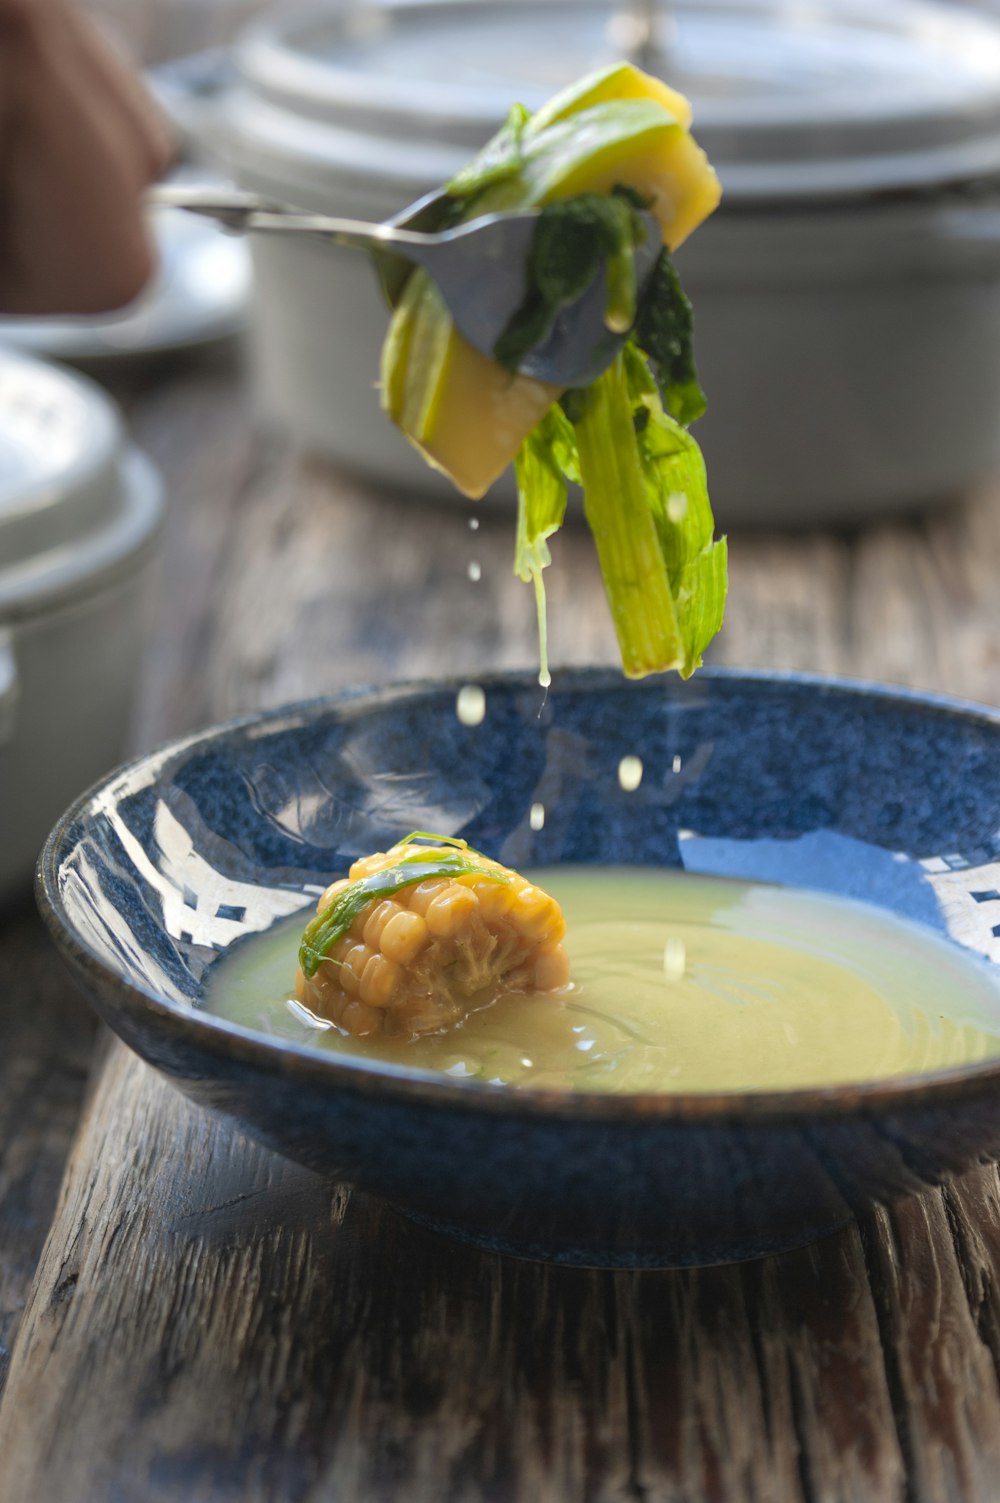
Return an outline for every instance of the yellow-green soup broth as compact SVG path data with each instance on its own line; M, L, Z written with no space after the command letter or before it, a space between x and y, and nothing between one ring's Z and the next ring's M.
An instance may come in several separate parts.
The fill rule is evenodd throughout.
M623 1092L706 1092L793 1089L928 1072L1000 1054L1000 988L988 966L925 929L864 905L791 889L647 868L561 867L529 874L563 904L573 980L566 992L530 995L505 993L444 1034L411 1039L356 1039L304 1011L292 998L297 949L307 911L238 946L212 970L207 1008L241 1025L344 1055L517 1086Z

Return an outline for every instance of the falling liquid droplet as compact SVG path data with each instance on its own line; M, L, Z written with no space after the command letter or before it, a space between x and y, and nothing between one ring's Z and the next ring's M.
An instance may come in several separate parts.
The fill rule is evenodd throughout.
M474 582L478 582L481 578L481 567L478 561L471 561L468 565L467 571L469 579Z
M622 789L627 792L633 792L640 786L644 772L642 759L634 755L628 755L621 759L618 769L618 780Z
M530 828L534 831L539 831L544 827L545 819L545 808L543 803L536 802L532 804L529 815L529 820Z
M475 531L479 529L480 523L478 517L470 517L468 521L469 530Z
M456 716L463 725L472 727L481 724L485 717L486 705L486 697L481 685L467 684L460 689L456 699Z
M686 969L686 951L683 939L672 937L667 940L664 950L663 963L664 972L668 980L677 982L683 979Z
M682 766L682 759L680 754L675 754L672 763L672 769L675 774L680 773Z

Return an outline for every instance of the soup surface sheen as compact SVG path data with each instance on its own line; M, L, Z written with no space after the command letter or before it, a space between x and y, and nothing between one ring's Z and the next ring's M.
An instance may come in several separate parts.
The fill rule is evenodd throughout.
M925 929L864 905L796 890L647 868L561 867L527 873L563 904L574 983L566 993L504 995L443 1035L406 1039L351 1039L290 1001L304 912L241 944L212 971L207 1002L209 1010L247 1027L343 1054L516 1086L623 1092L702 1092L791 1089L931 1071L1000 1054L1000 987L988 966Z

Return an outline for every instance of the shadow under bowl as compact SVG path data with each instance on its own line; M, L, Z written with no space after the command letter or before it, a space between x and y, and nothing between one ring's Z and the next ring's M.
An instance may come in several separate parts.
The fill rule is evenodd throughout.
M788 1092L629 1096L518 1090L348 1058L252 1032L203 1011L207 972L230 947L297 909L356 855L418 828L460 834L489 854L515 866L635 862L807 887L869 901L1000 960L1000 713L939 698L832 680L751 672L702 672L692 682L626 681L615 671L566 671L545 699L529 674L485 677L486 718L470 728L455 717L458 680L355 692L245 719L174 743L115 773L71 807L50 836L39 865L40 906L59 948L99 1013L129 1045L186 1093L285 1155L377 1195L438 1230L499 1251L581 1265L654 1267L733 1260L775 1252L827 1233L876 1201L891 1201L1000 1154L1000 1057L931 1075ZM643 782L631 793L619 786L618 765L626 754L642 758ZM544 803L544 829L531 829L530 810Z

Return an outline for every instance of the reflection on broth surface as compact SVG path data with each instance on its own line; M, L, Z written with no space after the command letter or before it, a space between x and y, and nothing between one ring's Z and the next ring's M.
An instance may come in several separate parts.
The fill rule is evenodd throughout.
M242 943L213 970L206 1004L211 1011L248 1027L343 1054L504 1084L586 1090L694 1092L783 1089L859 1081L962 1064L1000 1053L1000 988L990 968L927 930L860 904L790 889L648 868L558 867L526 874L563 904L574 983L567 992L536 995L508 993L443 1034L407 1039L351 1039L290 1001L304 913Z

